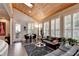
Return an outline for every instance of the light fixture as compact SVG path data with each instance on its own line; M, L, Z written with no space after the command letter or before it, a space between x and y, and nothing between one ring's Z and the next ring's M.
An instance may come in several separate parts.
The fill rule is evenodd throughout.
M33 7L32 3L26 3L24 4L31 8Z

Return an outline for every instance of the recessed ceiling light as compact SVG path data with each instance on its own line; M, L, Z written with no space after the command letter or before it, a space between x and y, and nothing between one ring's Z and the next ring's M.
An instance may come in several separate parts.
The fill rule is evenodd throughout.
M31 13L31 11L28 12Z
M32 8L33 7L32 3L25 3L28 7Z

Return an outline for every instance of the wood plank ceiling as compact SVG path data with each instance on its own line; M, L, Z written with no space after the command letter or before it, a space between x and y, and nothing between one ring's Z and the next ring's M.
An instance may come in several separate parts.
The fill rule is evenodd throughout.
M54 14L63 10L76 4L74 3L36 3L34 4L33 2L33 8L30 8L26 5L22 3L13 3L12 5L14 6L12 7L20 11L29 16L30 16L36 20L41 21L42 21L46 18L52 15L54 15Z

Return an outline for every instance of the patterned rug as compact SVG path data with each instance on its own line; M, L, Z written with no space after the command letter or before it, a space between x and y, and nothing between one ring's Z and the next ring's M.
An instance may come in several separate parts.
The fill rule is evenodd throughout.
M43 56L53 51L53 49L51 49L48 47L47 46L43 47L37 47L33 44L30 44L25 46L26 51L28 54L28 56Z

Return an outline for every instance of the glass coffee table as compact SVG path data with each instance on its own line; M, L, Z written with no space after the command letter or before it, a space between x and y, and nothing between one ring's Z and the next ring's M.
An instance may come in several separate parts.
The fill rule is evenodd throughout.
M47 45L45 43L39 42L34 45L37 47L45 47Z

